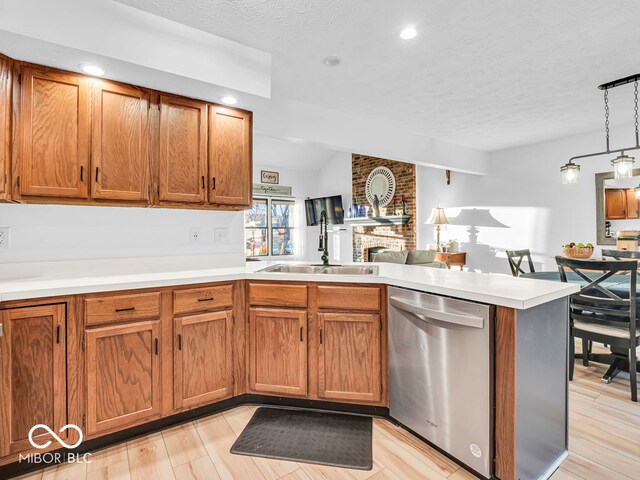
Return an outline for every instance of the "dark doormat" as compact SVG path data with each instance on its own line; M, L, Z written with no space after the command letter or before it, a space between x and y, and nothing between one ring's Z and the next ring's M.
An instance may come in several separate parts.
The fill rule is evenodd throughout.
M363 416L303 410L293 410L274 408L258 408L254 415L232 447L231 453L245 455L365 470L372 470L372 418Z

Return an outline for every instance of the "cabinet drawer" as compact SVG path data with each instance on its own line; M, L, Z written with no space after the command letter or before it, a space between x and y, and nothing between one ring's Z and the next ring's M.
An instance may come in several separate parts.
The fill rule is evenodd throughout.
M307 285L264 284L249 284L249 299L251 305L274 306L307 307Z
M336 286L317 286L317 298L318 308L350 309L355 310L380 310L380 288L376 287L358 287Z
M160 294L157 292L103 297L89 298L85 299L85 312L86 324L110 323L140 319L158 317L160 309Z
M222 285L208 287L179 290L174 291L174 295L173 310L174 314L179 314L195 312L232 306L233 285Z

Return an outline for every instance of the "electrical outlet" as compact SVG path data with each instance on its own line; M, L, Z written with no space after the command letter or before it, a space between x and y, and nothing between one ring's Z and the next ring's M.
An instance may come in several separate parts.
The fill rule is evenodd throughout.
M192 243L197 244L202 242L203 238L203 233L202 228L195 227L191 227L189 231L189 242Z
M0 227L0 248L8 248L10 243L10 228L8 227Z
M230 236L229 229L227 228L215 228L214 236L216 245L217 244L229 244L230 242Z

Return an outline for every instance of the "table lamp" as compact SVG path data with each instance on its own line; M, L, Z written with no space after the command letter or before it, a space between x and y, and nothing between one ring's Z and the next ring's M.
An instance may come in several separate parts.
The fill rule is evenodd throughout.
M437 249L439 249L440 243L440 233L441 225L450 224L445 214L444 208L437 207L433 209L429 218L425 223L426 224L436 225L437 239Z

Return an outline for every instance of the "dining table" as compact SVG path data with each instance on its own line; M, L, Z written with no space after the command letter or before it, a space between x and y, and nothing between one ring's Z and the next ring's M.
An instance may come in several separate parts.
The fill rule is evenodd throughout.
M618 351L614 348L610 347L611 354L597 354L589 353L588 359L600 363L609 364L609 367L601 379L605 383L610 383L620 371L629 371L629 366L627 358L627 352L623 350ZM622 298L629 298L631 277L629 275L617 274L610 277L598 284ZM520 278L526 278L553 281L562 281L559 270L549 271L528 272L520 275ZM572 272L565 272L567 282L585 285L586 281L576 273ZM594 281L605 273L601 271L587 272L581 272ZM575 354L575 345L571 341L570 346L571 355L577 358L582 358L582 353ZM636 296L640 301L640 283L636 287Z

